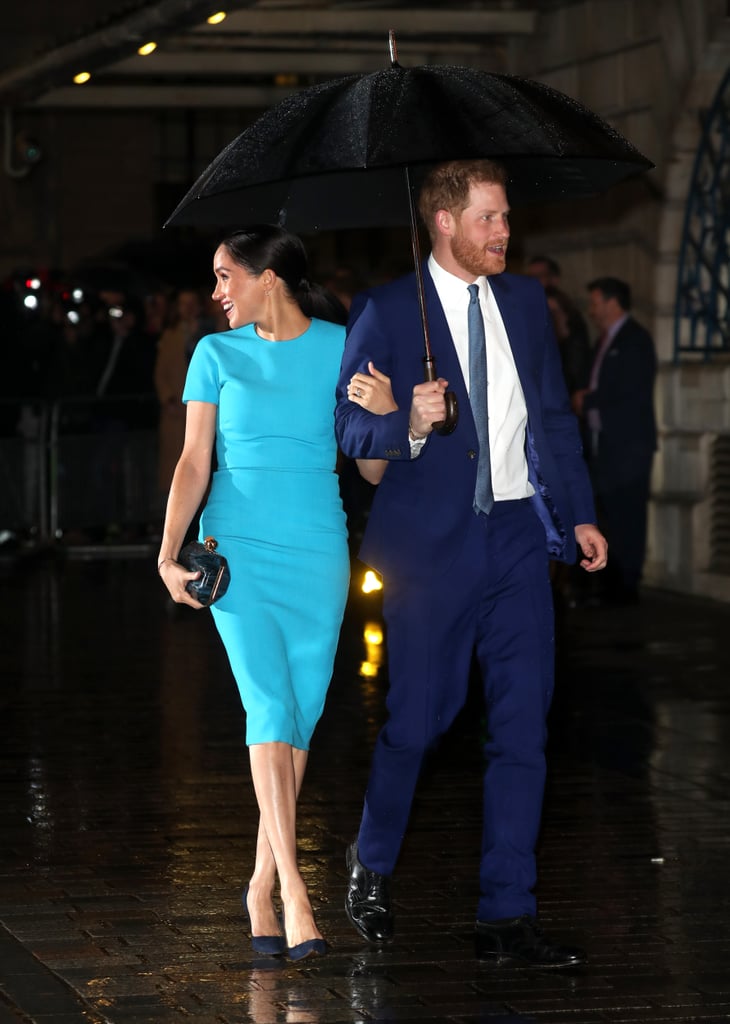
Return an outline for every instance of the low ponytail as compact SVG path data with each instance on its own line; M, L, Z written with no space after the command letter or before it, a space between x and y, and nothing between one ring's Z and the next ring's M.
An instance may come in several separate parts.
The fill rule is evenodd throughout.
M300 282L295 295L296 300L305 315L343 325L347 323L348 313L343 303L331 292L319 284L310 282L304 277Z

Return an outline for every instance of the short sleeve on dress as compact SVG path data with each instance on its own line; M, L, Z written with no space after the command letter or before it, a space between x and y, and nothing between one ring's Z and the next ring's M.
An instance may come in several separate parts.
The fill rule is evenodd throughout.
M215 336L210 335L201 339L194 349L188 369L182 399L184 403L191 401L201 401L218 405L220 392L219 361L216 354L215 341Z

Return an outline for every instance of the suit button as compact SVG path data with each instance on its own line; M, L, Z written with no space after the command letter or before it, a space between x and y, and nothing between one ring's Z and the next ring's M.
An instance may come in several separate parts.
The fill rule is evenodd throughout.
M473 450L468 450L467 455L467 457L471 460L477 458L477 452Z

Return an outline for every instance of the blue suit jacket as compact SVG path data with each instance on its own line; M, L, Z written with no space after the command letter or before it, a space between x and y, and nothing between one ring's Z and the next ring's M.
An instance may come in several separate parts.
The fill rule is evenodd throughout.
M423 339L415 273L357 296L352 305L338 393L335 425L342 452L353 458L385 458L390 462L374 497L360 553L362 560L382 573L423 578L443 572L461 549L472 507L476 476L478 443L467 390L442 307L426 265L424 279L432 354L440 377L446 378L459 403L459 419L455 431L447 437L432 433L418 458L410 459L408 424L413 385L423 381ZM504 273L488 279L503 318L529 413L526 446L530 479L536 491L533 501L545 529L550 556L571 562L576 558L574 524L596 522L591 487L583 457L577 421L570 408L559 356L542 287L533 279ZM368 412L347 399L346 386L354 371L367 371L369 360L390 378L398 410L382 417Z

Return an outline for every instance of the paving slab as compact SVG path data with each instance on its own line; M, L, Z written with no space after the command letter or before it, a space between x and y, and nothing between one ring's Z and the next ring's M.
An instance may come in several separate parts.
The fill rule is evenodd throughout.
M730 607L697 598L647 590L638 608L564 607L558 617L558 684L550 720L549 775L539 856L539 906L546 929L589 949L589 964L573 971L539 971L477 962L472 945L480 830L481 738L486 728L477 692L425 768L394 885L397 939L384 949L371 949L354 934L344 914L344 850L357 828L372 746L382 718L387 679L380 646L368 640L367 625L380 626L379 600L352 593L327 707L315 737L300 807L301 861L330 955L296 965L252 954L239 897L251 870L257 823L244 742L244 718L226 660L208 614L172 607L155 575L154 560L47 558L0 561L3 586L0 787L0 1024L137 1024L194 1021L198 1024L422 1021L470 1024L587 1024L730 1020L730 653Z

